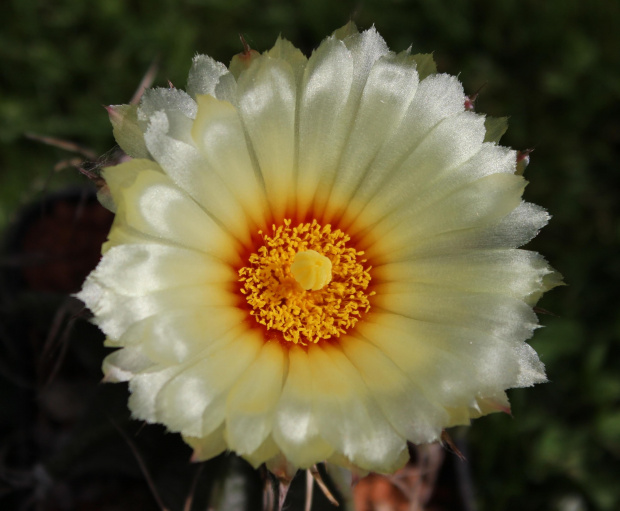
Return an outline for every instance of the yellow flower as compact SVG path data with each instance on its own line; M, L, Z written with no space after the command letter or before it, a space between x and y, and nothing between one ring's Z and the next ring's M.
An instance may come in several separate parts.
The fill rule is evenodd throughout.
M255 464L283 459L303 469L323 460L387 473L403 465L408 457L406 443L434 442L445 428L509 406L504 390L545 381L544 367L526 341L538 324L531 305L559 280L540 255L516 248L530 240L549 219L545 210L521 200L525 179L515 174L516 152L498 145L486 131L484 117L466 109L463 89L456 77L436 73L428 56L392 53L374 28L360 34L351 23L324 41L309 59L282 38L264 55L249 51L234 58L229 68L203 55L194 59L186 92L175 88L148 90L138 106L109 107L118 144L135 159L104 171L117 214L101 260L79 293L115 350L102 366L108 381L129 381L131 410L136 418L164 424L194 447L196 459L207 459L229 448Z

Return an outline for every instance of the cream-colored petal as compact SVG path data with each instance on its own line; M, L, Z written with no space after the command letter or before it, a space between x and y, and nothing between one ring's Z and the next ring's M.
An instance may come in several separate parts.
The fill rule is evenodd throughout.
M193 140L191 136L191 126L187 142L176 139L168 135L169 125L169 120L165 112L158 112L151 116L148 128L145 134L145 141L150 152L173 182L195 200L197 204L217 222L222 225L242 243L248 243L249 237L247 226L247 219L238 200L219 175L211 171L200 151L193 144Z
M374 398L386 417L397 432L407 440L416 443L427 443L437 440L443 426L447 420L447 414L444 408L436 403L431 402L420 388L392 361L376 347L359 336L343 337L340 344L345 354L356 367Z
M201 152L205 162L204 172L216 173L235 197L253 223L263 229L267 227L265 223L265 212L269 210L266 200L264 184L253 164L249 152L242 124L237 111L234 106L225 101L219 101L210 96L197 96L198 112L192 131L194 142Z
M523 382L532 382L545 377L542 365L536 366L522 340L530 336L535 325L530 323L529 329L520 324L527 319L528 314L508 320L497 321L494 329L467 319L468 324L458 320L454 323L433 321L431 316L420 310L420 316L384 313L379 311L371 314L358 327L359 332L387 354L424 390L435 396L436 400L446 406L467 405L475 396L492 394L496 390L520 386L521 374L525 375L531 369L533 374L524 377ZM443 311L446 316L451 313L451 308ZM483 311L491 315L500 311ZM471 314L480 316L482 312Z
M521 341L530 337L537 324L537 318L529 306L522 301L505 295L498 294L469 292L433 285L418 283L389 282L378 286L377 293L373 298L373 305L386 311L420 321L461 327L487 333L497 338Z
M224 260L234 262L238 257L238 246L230 235L225 231L185 193L173 184L169 178L159 172L144 170L138 174L132 185L121 189L114 199L118 201L117 215L128 225L143 233L211 254Z
M385 42L374 26L362 32L354 32L342 39L349 50L354 64L354 77L352 87L351 95L359 100L367 80L369 74L376 61L381 57L388 54L389 50Z
M106 283L106 287L112 291L125 296L137 296L169 288L183 286L220 283L234 283L237 279L237 274L231 267L220 260L203 252L173 246L154 244L129 244L113 247L107 252L90 276Z
M318 200L324 203L329 195L329 186L334 178L343 147L346 141L353 110L349 97L354 75L354 63L348 50L343 42L335 38L328 38L315 50L309 60L304 73L299 104L299 149L297 183L297 213L303 219L318 193Z
M309 347L308 354L314 382L313 388L315 403L314 409L320 436L354 463L362 468L378 471L394 471L403 461L402 453L406 450L406 444L403 438L396 433L370 394L359 373L338 347L329 345L314 345Z
M376 61L371 69L364 87L354 123L350 132L347 145L342 154L338 172L335 177L329 201L326 206L325 218L330 218L342 211L367 173L372 172L372 163L383 143L397 131L403 117L415 95L418 84L418 76L415 62L407 51L397 55L393 54L384 55Z
M215 95L215 91L223 76L228 74L228 70L225 65L206 55L196 55L192 61L192 65L189 72L187 84L187 93L195 100L198 95Z
M155 364L144 352L141 346L136 346L128 348L122 348L115 351L105 358L102 365L102 370L105 382L116 382L129 381L137 374L154 366Z
M394 130L381 148L372 164L372 172L368 173L357 194L358 200L365 202L372 196L379 185L394 174L412 154L439 123L446 119L457 117L464 112L464 104L465 96L462 86L456 77L442 74L430 76L420 82L416 90L415 95L404 115L398 129ZM450 127L455 121L448 122L446 128ZM473 114L465 116L466 120L472 118ZM456 132L448 135L458 136L458 127ZM445 142L440 140L438 146Z
M243 326L232 330L210 345L194 360L180 366L178 374L172 378L158 391L155 403L157 418L173 431L179 431L186 435L199 437L211 433L224 421L225 402L227 394L259 354L262 341L259 335Z
M405 114L399 129L393 132L392 136L381 149L373 165L379 172L388 172L398 166L398 162L402 162L424 139L431 129L443 120L457 115L464 111L465 94L462 86L457 77L445 74L430 75L421 81L417 87L415 96Z
M287 459L296 466L302 468L307 468L328 458L335 451L327 442L320 437L316 418L313 412L314 390L313 378L309 360L305 349L295 345L289 351L289 366L287 376L277 409L273 426L273 437Z
M373 66L380 58L389 54L389 50L385 42L374 27L360 33L353 26L338 34L348 51L351 65L350 88L348 92L346 104L341 112L333 111L336 131L332 131L332 144L336 142L336 149L339 150L340 144L347 141L351 136L352 124L362 100L362 95ZM330 168L326 174L322 177L320 186L316 190L316 194L314 198L314 211L324 212L329 202L333 183L339 171L339 164L332 173ZM348 85L349 76L343 76L347 81L346 85ZM343 127L344 139L340 134ZM335 72L340 72L337 68Z
M160 314L165 311L201 306L205 308L212 307L234 307L238 301L237 297L220 284L178 287L154 292L139 296L124 296L110 290L93 277L89 277L85 283L81 292L77 295L95 315L93 321L109 337L116 340L134 323L153 315Z
M439 175L448 174L452 169L456 169L481 150L484 134L484 118L470 112L464 113L445 119L432 129L412 153L392 172L377 173L374 169L362 183L355 195L357 211L353 210L348 215L356 214L362 208L359 216L350 228L351 232L356 232L366 226L370 226L376 217L416 202L419 198L424 199L424 195L421 191L428 188Z
M210 434L198 437L183 436L183 439L188 445L194 449L192 456L192 461L198 462L210 459L224 452L228 447L224 437L224 423Z
M457 253L439 253L386 264L373 268L373 278L377 282L402 282L411 283L413 288L418 282L468 291L506 294L515 298L522 299L538 291L541 287L544 276L552 271L542 256L534 252L514 249L478 250L465 249Z
M272 59L279 59L288 63L293 70L297 85L301 82L305 67L308 61L307 57L289 41L280 37L278 37L274 46L265 53Z
M470 228L447 232L425 239L419 239L415 242L390 253L389 260L394 262L417 257L431 256L441 254L457 254L463 250L470 249L491 249L516 248L529 242L548 221L550 216L543 208L526 202L522 202L515 209L503 218L494 223L483 225L475 225Z
M141 345L144 352L149 358L155 362L163 364L178 364L186 362L201 352L213 342L238 325L246 319L246 315L238 307L205 307L198 304L192 308L185 308L177 310L166 310L159 314L148 317L131 325L117 342L121 345L128 346Z
M523 343L521 346L517 347L517 352L519 363L519 370L516 382L511 386L518 387L528 387L538 383L542 383L547 381L544 364L540 360L534 349L528 343Z
M192 120L196 117L197 106L194 100L184 90L173 88L162 88L148 89L145 91L140 103L137 114L139 124L144 134L145 133L153 117L160 112L165 113L167 120L167 134L174 139L188 143L191 139L191 132ZM148 149L148 143L145 138L145 140ZM154 153L149 149L152 155Z
M267 463L271 460L278 457L280 453L278 446L270 435L265 440L256 450L251 453L242 455L242 457L248 461L256 470L264 463Z
M275 410L281 395L283 382L286 376L286 352L279 342L266 342L255 361L238 379L228 394L226 401L226 436L229 446L240 454L250 454L257 450L271 432Z
M160 367L156 370L148 371L134 376L129 382L129 389L131 393L128 404L130 410L133 418L146 421L150 423L158 422L158 417L156 413L155 400L160 389L172 378L179 372L179 366L165 367Z
M391 317L389 321L377 322L366 322L358 331L399 367L411 380L415 388L436 407L467 407L477 395L513 387L519 370L519 364L514 347L508 344L499 343L484 334L470 335L466 332L460 337L454 336L454 329L440 325L423 323L404 319L400 322ZM379 321L388 317L384 315ZM403 325L412 329L404 329ZM440 432L441 426L436 432Z
M293 187L296 145L295 127L296 105L296 88L294 71L288 63L279 59L273 59L266 55L258 58L239 77L237 90L239 112L262 176L268 199L274 217L283 218L287 207L291 207L290 191Z
M496 223L518 206L526 183L520 176L505 174L493 174L476 181L444 197L433 204L411 203L387 215L370 230L365 240L362 236L362 243L369 244L380 235L380 241L368 247L367 254L380 260L398 260L402 250L407 251L408 246L426 238L431 238L446 232L473 228Z

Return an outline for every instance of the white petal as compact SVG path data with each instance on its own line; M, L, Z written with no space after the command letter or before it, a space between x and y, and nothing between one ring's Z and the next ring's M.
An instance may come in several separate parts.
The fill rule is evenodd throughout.
M405 440L396 433L371 396L359 373L338 347L313 345L307 350L313 376L315 405L314 410L321 437L361 468L379 471L394 471L403 461L402 454L406 449Z
M153 315L160 314L165 311L201 306L205 308L223 306L234 307L238 301L237 297L220 284L179 287L154 292L139 296L124 296L111 291L93 277L89 277L85 283L82 291L76 297L83 300L95 315L93 322L100 327L103 332L112 339L117 340L134 323Z
M389 138L380 150L372 164L372 171L367 174L356 196L364 204L373 195L379 185L398 171L412 154L438 124L445 119L452 118L464 112L464 103L465 97L462 86L456 77L442 74L430 76L421 81L398 129L394 130ZM470 119L474 116L470 113L464 119ZM448 127L456 121L449 121ZM446 135L455 135L455 132ZM444 142L440 141L439 146Z
M110 290L126 296L136 296L173 287L214 283L231 283L237 280L237 274L231 267L220 260L201 252L160 244L131 244L113 247L105 255L91 276L105 283Z
M364 242L369 244L379 236L382 238L367 249L367 254L371 257L377 257L383 260L398 260L402 252L406 253L409 246L427 238L433 238L443 233L494 224L507 215L519 205L525 182L520 176L505 174L492 174L460 189L431 204L413 202L402 206L386 216L370 230Z
M513 248L521 246L529 242L548 221L550 216L543 208L526 202L521 202L519 206L498 222L487 225L476 225L471 228L443 233L430 238L417 240L416 242L390 254L390 261L395 261L443 253L448 254L454 254L466 249L480 249Z
M287 459L296 466L302 468L308 468L317 463L326 459L332 454L334 449L320 437L316 418L313 412L314 388L311 368L306 351L298 346L289 349L289 369L276 414L273 429L273 437Z
M389 50L385 41L373 26L369 29L360 33L354 33L344 38L343 41L349 50L354 64L354 77L352 87L352 96L359 98L366 83L369 74L375 62L381 57L389 53Z
M206 55L196 55L193 59L188 78L187 87L187 92L194 100L199 95L209 94L214 96L216 87L224 75L228 74L228 68L223 64Z
M140 103L137 114L139 123L145 134L152 117L159 112L165 112L168 122L168 127L167 131L168 135L175 139L187 142L191 139L190 132L191 134L192 119L196 117L197 106L195 102L185 91L174 88L157 88L146 90Z
M296 83L299 84L303 75L305 67L308 61L307 57L289 41L280 37L278 37L274 46L268 51L266 53L270 58L283 60L289 64L293 70L296 79Z
M159 391L180 369L177 365L172 367L160 367L158 371L147 372L135 375L129 382L129 389L131 393L129 400L129 407L132 412L132 417L137 419L144 420L150 423L158 422L158 417L156 413L155 400Z
M516 348L522 344L512 340L503 340L491 335L441 324L424 322L387 314L375 314L371 321L366 321L359 329L360 334L373 343L407 374L415 384L430 401L445 407L466 406L478 395L485 395L514 386L519 372L519 359Z
M360 103L339 168L335 178L332 194L325 213L327 218L332 217L343 204L348 202L367 173L372 171L373 160L386 139L389 140L398 129L403 116L414 97L418 84L418 76L415 62L406 51L398 55L388 54L378 59L373 65L363 90Z
M242 323L246 316L238 307L210 307L206 308L197 303L194 308L175 310L166 310L159 314L148 317L131 325L117 342L125 346L141 345L144 352L152 361L163 364L179 364L185 362L194 357L212 343L234 327Z
M279 456L280 452L277 445L271 436L268 436L262 444L253 452L242 456L245 459L256 469L258 469L265 462L269 468L270 464L269 461Z
M353 110L349 103L349 96L353 78L353 69L354 63L348 50L343 42L335 38L327 38L312 54L305 69L299 106L299 158L297 182L298 215L304 217L317 193L322 195L325 201L329 193L329 188L325 189L333 180L344 145L346 141Z
M224 418L226 396L231 388L258 355L262 342L259 335L242 326L233 330L207 347L194 361L180 367L178 374L169 380L159 391L156 398L156 412L158 420L166 424L169 429L191 436L202 436L210 433L222 423Z
M269 342L264 344L258 356L254 362L235 383L228 395L226 402L226 437L230 447L240 454L250 454L257 450L271 432L275 409L279 400L285 376L285 349L277 342Z
M519 357L519 371L514 387L528 387L538 383L542 383L547 381L543 364L535 351L530 345L524 343L516 350Z
M355 366L381 409L396 431L409 441L416 443L426 443L436 441L447 418L447 412L440 406L430 401L424 394L402 370L382 352L370 343L357 336L353 337L345 336L341 341L342 350Z
M217 174L242 206L248 217L252 219L256 227L265 228L265 212L269 210L266 201L264 186L251 160L242 124L237 111L229 102L219 101L209 96L198 96L198 114L192 130L194 140L196 145L201 152L205 162L204 172Z
M543 277L551 272L545 260L538 254L533 252L513 249L479 250L469 250L465 249L455 253L440 253L408 259L404 261L385 264L373 269L373 279L379 282L391 282L423 283L476 292L503 293L516 298L523 299L541 288Z
M373 305L390 312L420 321L471 328L501 339L513 339L520 341L529 338L537 324L537 318L529 306L522 301L505 295L462 291L450 288L419 283L391 282L377 285L377 294L373 298Z
M102 371L105 374L104 381L109 382L115 382L128 381L137 374L154 366L154 362L146 356L141 346L122 348L115 351L106 357L103 362Z
M222 425L207 435L197 437L183 436L183 440L195 450L192 456L192 461L201 461L213 458L223 452L228 448L224 436L224 423Z
M295 77L291 66L284 61L262 56L255 60L247 70L240 75L238 82L238 108L260 169L273 215L278 218L283 218L287 207L292 207L289 203L290 191L293 187L294 159L296 148L295 129L296 93Z
M151 116L149 126L145 134L145 139L147 147L155 159L174 183L191 197L219 223L225 226L227 230L243 243L248 243L249 235L247 228L247 221L241 205L233 193L217 174L211 171L207 163L200 152L193 144L193 140L189 134L189 143L178 140L168 136L169 120L164 112L159 112Z
M231 237L187 195L173 184L164 174L150 170L144 170L138 173L133 183L121 189L115 197L118 203L117 214L124 223L145 234L173 242L186 247L200 250L229 261L234 261L238 258L237 246Z
M364 208L360 216L351 228L352 232L372 224L372 218L378 213L385 213L424 197L422 190L427 189L438 176L456 173L458 167L480 151L484 137L484 118L470 112L464 112L456 116L445 119L434 128L408 157L394 171L379 173L379 169L374 167L355 194L355 199L361 203L355 205L357 210ZM356 214L354 209L349 215Z

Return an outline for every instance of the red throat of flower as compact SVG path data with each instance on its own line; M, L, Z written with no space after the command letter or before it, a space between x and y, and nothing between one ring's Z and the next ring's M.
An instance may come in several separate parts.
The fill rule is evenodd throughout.
M364 256L364 252L356 249L349 236L329 224L321 225L315 220L293 226L291 219L285 219L282 225L273 225L270 235L259 230L259 241L247 259L247 264L238 270L241 293L250 316L250 320L266 330L266 339L276 339L283 342L305 345L335 339L352 329L362 316L370 310L370 299L375 293L370 290L371 268Z

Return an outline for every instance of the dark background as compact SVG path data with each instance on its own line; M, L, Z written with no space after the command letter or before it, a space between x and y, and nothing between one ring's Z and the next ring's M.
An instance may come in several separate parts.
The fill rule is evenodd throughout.
M143 428L127 420L124 386L100 386L101 336L79 316L80 306L68 298L97 254L81 248L75 254L59 253L53 263L23 256L31 244L39 255L61 239L82 240L104 236L110 218L95 212L81 225L69 205L88 206L83 194L56 206L39 203L24 214L24 206L41 200L46 194L89 181L71 167L54 169L57 163L80 155L28 139L27 132L73 141L110 160L114 141L103 105L127 103L152 61L159 62L155 84L184 86L193 54L206 53L226 63L241 50L240 32L253 48L263 51L281 34L308 53L326 36L352 18L362 30L374 24L394 51L412 46L414 52L433 52L440 71L458 75L470 94L484 85L475 110L496 116L510 116L510 129L501 142L518 149L534 148L525 198L547 208L554 219L528 247L541 252L564 276L568 286L552 291L538 304L555 315L544 315L532 343L547 367L550 384L510 392L514 416L496 415L480 419L466 432L479 510L620 510L620 363L618 288L620 284L618 147L620 134L620 1L524 0L368 0L363 2L315 0L149 0L4 0L0 34L0 227L6 241L0 264L4 275L0 324L0 508L11 509L140 509L144 481L131 449L137 441L156 484L172 509L180 509L196 468L184 466L190 452L156 426ZM197 499L227 470L243 474L228 461L201 469ZM70 233L41 224L27 227L47 215L66 222Z

